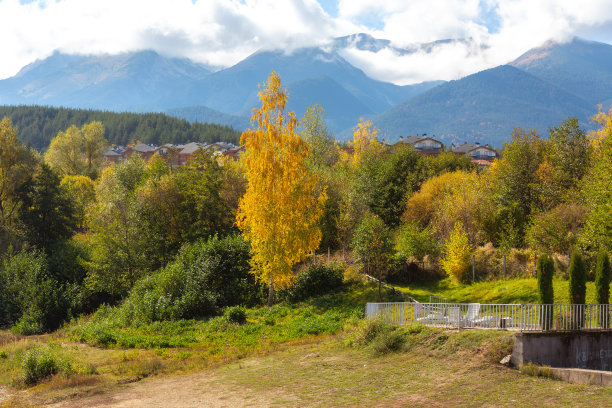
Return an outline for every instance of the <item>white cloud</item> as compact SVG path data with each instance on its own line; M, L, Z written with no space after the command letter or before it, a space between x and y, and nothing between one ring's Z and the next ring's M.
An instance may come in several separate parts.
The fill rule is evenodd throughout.
M194 2L187 0L43 0L22 4L17 0L0 0L0 36L3 40L3 57L0 61L0 78L15 74L18 69L37 58L47 57L55 50L71 53L116 53L148 48L173 56L184 56L213 65L226 66L233 64L261 48L289 48L317 43L338 33L355 29L354 25L329 17L315 0L201 0Z
M428 80L440 79L451 80L485 69L510 62L529 49L540 45L549 40L566 41L577 35L586 35L595 40L612 41L612 3L608 0L592 0L585 2L566 0L420 0L409 1L393 0L375 5L365 0L340 0L339 7L340 16L354 22L375 14L384 22L381 28L373 32L377 37L390 39L397 47L409 47L414 44L444 39L472 39L471 43L454 43L437 47L431 52L422 51L402 56L389 50L376 53L348 49L344 54L347 59L377 79L392 81L399 84L408 84Z
M454 79L479 70L508 62L527 50L552 38L562 40L581 34L596 40L612 41L612 3L608 0L591 0L584 2L564 0L388 0L381 2L370 0L338 0L337 17L329 16L316 0L117 0L37 0L24 4L17 0L0 0L0 37L2 41L2 57L0 61L0 79L13 75L23 66L38 58L43 58L58 50L69 53L115 53L150 48L169 56L183 56L215 66L230 66L259 49L288 49L321 43L331 37L366 31L377 37L390 39L396 47L448 38L471 38L474 42L448 44L430 51L401 56L388 49L377 53L366 52L350 49L344 53L347 59L378 79L404 84L433 79Z

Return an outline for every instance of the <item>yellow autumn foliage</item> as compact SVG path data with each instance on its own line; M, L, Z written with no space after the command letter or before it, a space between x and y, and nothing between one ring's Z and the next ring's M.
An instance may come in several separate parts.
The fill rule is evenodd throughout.
M341 152L341 158L346 161L350 161L353 167L358 168L366 154L377 155L382 154L385 149L383 144L376 139L380 131L374 126L370 120L367 121L362 118L353 131L353 140L349 142L349 146L352 150L352 157L345 152Z
M283 114L288 95L281 87L281 78L273 71L259 94L263 106L254 110L251 121L254 128L243 132L240 142L246 146L244 161L248 183L246 192L240 200L236 217L238 226L251 245L252 251L251 265L254 274L261 281L273 287L287 287L293 280L292 266L318 247L321 237L317 223L323 212L323 205L327 197L325 191L317 194L317 180L304 164L310 150L296 132L298 125L294 112Z
M459 220L455 225L448 240L444 243L444 256L441 262L442 269L459 282L466 283L470 280L469 270L471 262L472 248L468 242L468 238L463 228L463 225Z
M601 125L600 129L588 133L591 143L596 152L600 150L601 146L605 140L610 140L612 137L612 106L607 114L601 110L601 105L598 106L598 113L593 117L593 121Z

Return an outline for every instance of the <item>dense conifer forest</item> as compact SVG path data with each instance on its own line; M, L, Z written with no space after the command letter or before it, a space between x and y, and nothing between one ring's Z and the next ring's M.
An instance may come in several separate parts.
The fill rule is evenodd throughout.
M182 143L191 141L210 142L224 141L237 144L240 136L239 132L227 126L203 123L195 123L191 124L187 121L159 113L119 113L107 111L103 111L35 106L0 106L0 118L8 117L17 129L20 141L39 150L45 150L54 136L72 125L79 127L94 120L102 122L106 131L105 136L109 143L124 145L137 141L149 144Z

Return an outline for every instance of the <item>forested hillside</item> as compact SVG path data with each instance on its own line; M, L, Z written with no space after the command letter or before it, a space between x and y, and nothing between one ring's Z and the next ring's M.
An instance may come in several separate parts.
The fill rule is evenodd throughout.
M101 121L105 128L105 135L109 143L126 145L131 142L138 141L145 143L161 144L168 143L182 143L192 141L209 142L222 141L238 143L241 133L229 127L215 124L197 123L190 124L187 120L180 119L159 113L119 113L102 111L34 106L0 106L0 118L9 117L18 131L19 138L22 142L40 150L46 149L51 139L56 136L58 132L66 129L72 125L79 127L93 121Z

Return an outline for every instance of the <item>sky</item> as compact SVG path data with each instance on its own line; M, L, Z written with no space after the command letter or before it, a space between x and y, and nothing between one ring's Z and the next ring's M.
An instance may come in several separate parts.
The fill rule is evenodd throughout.
M111 54L150 49L167 56L188 58L219 69L233 65L258 50L283 50L290 52L301 47L326 45L332 38L357 33L367 33L377 38L390 40L393 47L374 52L361 51L350 47L342 51L342 56L374 78L402 85L431 80L451 80L512 61L526 51L549 40L564 42L576 36L595 41L612 43L612 0L458 0L147 0L0 0L0 79L15 75L26 64L47 57L57 50L65 53L88 54ZM466 39L470 41L453 42L430 51L419 51L403 55L397 50L442 39Z

